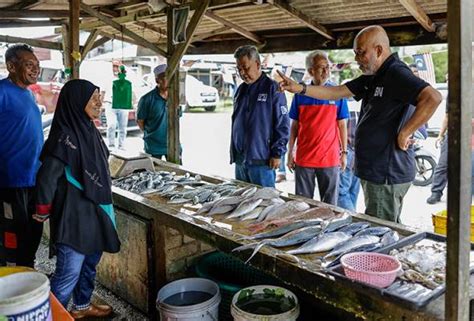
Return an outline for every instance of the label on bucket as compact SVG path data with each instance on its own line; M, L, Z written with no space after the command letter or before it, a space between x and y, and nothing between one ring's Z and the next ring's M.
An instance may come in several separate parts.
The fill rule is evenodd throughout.
M52 317L49 298L41 304L27 311L21 312L17 314L4 316L0 315L0 321L52 321Z

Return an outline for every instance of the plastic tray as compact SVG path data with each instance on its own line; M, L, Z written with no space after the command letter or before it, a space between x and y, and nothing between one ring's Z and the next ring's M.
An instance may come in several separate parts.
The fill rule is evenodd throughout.
M390 287L386 288L377 288L370 285L358 282L350 279L345 276L342 266L340 264L328 269L328 274L332 275L337 279L343 282L348 282L353 287L368 293L375 293L381 295L389 300L400 304L410 308L418 310L437 298L445 292L445 285L441 285L434 289L428 294L421 298L416 298L412 299L400 294L391 292ZM437 242L446 243L446 237L440 235L427 232L419 233L402 239L398 242L386 247L373 251L375 252L387 254L394 249L399 249L419 242L423 240L429 240ZM474 250L474 245L471 243L471 250ZM397 278L395 282L401 282L401 280ZM471 274L473 271L472 266L471 268Z

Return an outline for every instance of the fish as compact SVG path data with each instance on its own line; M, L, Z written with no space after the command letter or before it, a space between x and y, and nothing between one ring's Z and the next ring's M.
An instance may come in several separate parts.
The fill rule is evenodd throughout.
M266 207L260 214L257 218L257 222L261 222L265 220L268 214L272 212L273 211L277 210L278 208L283 206L283 204L274 204Z
M392 231L392 229L388 227L380 226L375 226L377 227L373 227L367 228L355 234L355 236L364 235L369 235L382 236L387 233L391 231Z
M380 238L376 236L370 235L364 235L360 236L356 236L351 238L345 242L340 244L334 248L331 252L324 256L323 259L326 259L330 257L334 257L339 255L343 253L347 253L356 248L366 245L375 244L379 242Z
M335 231L342 227L346 226L352 222L352 216L348 213L342 213L342 215L335 216L333 219L329 220L326 226L325 227L325 233L327 233Z
M260 207L256 207L255 209L248 213L242 216L241 219L243 221L248 220L252 220L257 218L264 209L264 207L258 206Z
M292 250L286 251L286 253L291 254L305 254L323 252L329 251L338 245L346 241L351 238L351 235L343 232L329 232L331 233L326 233L316 237L308 241L299 247Z
M257 190L252 196L252 198L256 199L269 200L274 198L278 198L280 195L282 193L274 188L269 187L265 187Z
M174 198L172 199L171 199L166 203L171 204L182 204L187 203L192 201L192 200L185 198Z
M241 195L241 196L246 198L249 197L250 197L256 193L258 188L256 186L252 186L254 187L251 187L244 191L243 192Z
M206 214L210 216L220 214L225 214L230 212L235 209L236 206L234 205L224 205L220 206L215 206Z
M382 247L381 243L377 243L369 244L359 246L347 251L340 254L334 259L332 261L326 260L323 263L323 267L328 268L334 266L340 263L340 260L342 256L348 253L357 252L371 252Z
M383 246L387 246L396 243L400 238L398 233L399 232L391 230L393 231L388 232L382 236L381 241L380 241Z
M342 227L336 230L338 231L347 233L353 235L366 228L370 227L370 223L364 222L356 222Z
M249 199L240 203L237 207L230 215L225 218L229 219L236 218L241 216L250 212L254 209L259 206L262 201L262 199Z
M280 227L267 232L264 232L260 233L250 236L245 237L245 239L252 240L269 238L276 237L283 235L294 230L296 230L302 228L306 226L315 225L321 225L322 220L320 219L315 219L311 220L306 220L294 222L289 222L289 224Z
M306 202L293 200L295 201L291 201L287 202L276 208L267 214L264 220L274 219L275 218L283 218L288 216L295 212L301 212L308 209L310 207Z
M302 218L303 217L314 218L320 218L325 220L335 218L336 214L331 208L327 207L320 207L316 206L318 207L313 207L308 209L301 213Z
M201 208L198 209L195 214L203 214L208 212L215 204L215 202L207 202L209 203L204 203Z
M322 230L321 226L308 226L293 231L286 234L278 238L274 239L265 239L259 242L245 245L236 248L232 250L232 252L246 250L246 249L255 248L252 254L245 263L249 262L263 246L267 245L275 247L284 247L288 246L295 245L305 242L313 238L323 231Z

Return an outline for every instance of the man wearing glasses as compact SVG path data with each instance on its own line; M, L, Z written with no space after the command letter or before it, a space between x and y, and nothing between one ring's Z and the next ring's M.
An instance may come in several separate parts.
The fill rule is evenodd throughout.
M288 166L290 170L295 170L295 193L313 199L315 186L315 179L317 179L321 202L337 205L339 174L340 169L345 170L347 158L347 127L346 120L349 116L348 106L345 99L331 100L318 99L306 96L301 92L294 96L289 115L292 120L290 132L288 159ZM309 54L306 58L306 67L312 78L312 85L321 86L334 86L328 82L330 72L330 62L325 52L317 50ZM295 142L297 146L294 156Z

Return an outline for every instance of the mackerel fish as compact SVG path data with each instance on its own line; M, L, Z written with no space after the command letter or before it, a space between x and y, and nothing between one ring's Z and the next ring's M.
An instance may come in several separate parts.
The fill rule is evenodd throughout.
M332 250L335 247L351 238L351 235L343 232L329 232L331 233L326 233L316 237L308 241L299 247L295 249L287 251L286 253L291 254L306 254L324 252Z

